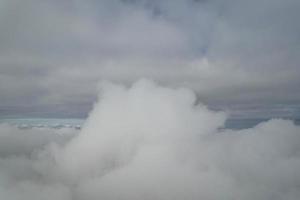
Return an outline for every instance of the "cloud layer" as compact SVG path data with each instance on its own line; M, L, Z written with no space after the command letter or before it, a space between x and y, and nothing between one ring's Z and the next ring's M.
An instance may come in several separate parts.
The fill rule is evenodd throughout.
M183 88L173 89L159 86L149 80L141 80L129 87L107 83L103 83L99 99L83 128L80 132L67 129L54 130L42 129L22 130L1 124L0 147L0 199L16 200L23 199L91 200L98 199L109 200L162 199L166 200L199 199L209 200L214 199L269 199L276 200L284 199L295 200L299 199L300 170L300 128L287 120L274 119L260 124L253 128L238 131L222 129L226 117L225 113L208 110L202 103L196 103L196 97L193 91Z
M77 1L44 1L30 0L25 2L20 0L2 0L0 11L1 42L0 53L0 109L12 114L14 109L24 112L34 111L43 115L48 112L58 115L83 116L89 109L95 98L96 85L99 80L106 79L129 84L144 76L171 86L185 86L194 89L204 102L211 105L260 104L292 105L292 107L299 104L300 97L297 91L299 83L299 39L300 29L299 22L299 0L266 0L242 1L230 0L225 2L217 0L162 0L145 0L131 1L123 0ZM68 113L74 107L78 107L78 112Z

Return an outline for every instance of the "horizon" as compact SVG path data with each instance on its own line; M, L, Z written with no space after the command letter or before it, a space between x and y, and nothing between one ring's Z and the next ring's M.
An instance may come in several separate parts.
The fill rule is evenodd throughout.
M202 1L185 0L181 1L152 1L144 0L132 1L114 0L61 2L48 0L41 2L34 0L24 2L19 0L3 0L1 6L1 19L0 24L2 28L0 53L0 115L28 115L45 116L86 117L97 100L98 88L102 81L109 81L129 86L141 78L147 78L169 87L186 87L195 91L199 100L214 109L231 110L247 114L254 110L263 111L256 116L261 117L268 112L274 117L300 117L300 94L298 88L300 84L299 43L300 26L297 22L299 1L295 0L282 1L278 0L253 1L249 2L208 0Z
M300 192L300 0L48 0L0 0L0 200L230 200L300 200Z

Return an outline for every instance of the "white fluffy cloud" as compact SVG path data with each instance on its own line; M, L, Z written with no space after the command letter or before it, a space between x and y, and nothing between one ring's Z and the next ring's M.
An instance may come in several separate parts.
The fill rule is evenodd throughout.
M241 199L245 200L258 199L284 199L295 200L299 199L300 170L300 128L287 120L274 119L260 124L253 128L242 130L227 130L222 128L226 117L226 113L211 111L201 104L197 103L194 92L188 89L181 88L175 89L161 87L150 81L142 80L128 88L123 86L106 83L102 84L99 101L95 106L82 130L78 133L61 134L52 130L36 129L23 131L6 126L1 126L0 171L0 197L7 200L28 199L90 200L97 199L109 200L160 199L168 200L195 199ZM11 145L5 147L6 141Z

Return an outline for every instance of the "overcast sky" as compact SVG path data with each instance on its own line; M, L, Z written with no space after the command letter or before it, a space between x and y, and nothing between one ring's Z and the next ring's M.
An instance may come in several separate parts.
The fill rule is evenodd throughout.
M143 77L155 80L161 84L173 87L183 86L191 88L196 91L199 100L212 107L230 109L238 115L248 115L293 116L300 115L300 22L300 0L294 0L124 0L26 0L0 0L0 116L22 115L27 116L78 117L86 116L97 96L97 84L104 80L109 80L129 84Z

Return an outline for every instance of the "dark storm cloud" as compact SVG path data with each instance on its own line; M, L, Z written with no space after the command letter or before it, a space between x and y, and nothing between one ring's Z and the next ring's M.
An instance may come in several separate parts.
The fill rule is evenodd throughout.
M194 1L190 0L136 1L103 0L99 1L42 1L0 0L0 7L0 95L0 106L4 108L19 105L24 106L28 105L44 107L56 105L74 107L79 106L82 111L94 101L97 82L105 79L128 83L142 77L149 77L170 86L182 85L195 89L202 100L212 105L245 104L299 104L300 97L297 91L300 80L300 46L299 37L300 33L299 14L300 3L296 0L286 0L222 1L216 0Z

